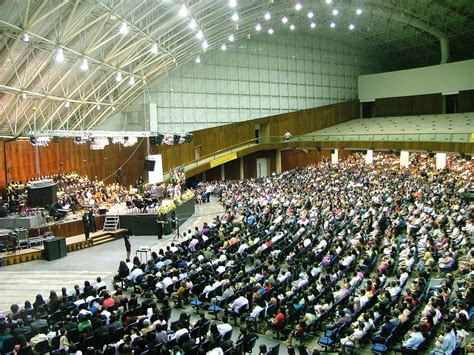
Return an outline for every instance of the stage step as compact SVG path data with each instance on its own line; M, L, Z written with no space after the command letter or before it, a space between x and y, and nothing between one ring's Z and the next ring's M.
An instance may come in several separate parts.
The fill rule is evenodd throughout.
M106 231L114 231L118 229L119 223L119 216L115 215L107 215L105 218L103 226L103 230Z

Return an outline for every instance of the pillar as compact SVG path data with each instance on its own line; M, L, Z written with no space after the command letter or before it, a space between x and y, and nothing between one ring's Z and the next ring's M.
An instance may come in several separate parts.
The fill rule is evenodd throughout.
M446 157L447 157L446 153L436 153L436 168L437 170L441 170L445 168L446 166Z
M276 172L277 174L281 174L282 172L282 168L281 153L281 149L277 149L276 152Z
M244 171L244 158L242 157L239 158L240 168L240 180L244 180L245 176Z
M221 180L224 181L225 181L225 171L224 164L222 164L220 165L221 173Z
M338 149L334 149L334 153L331 154L331 163L334 164L338 164Z
M409 151L401 151L400 154L400 167L404 167L408 168L410 163L409 160Z
M367 150L366 157L365 155L365 160L366 164L370 165L373 164L373 150Z

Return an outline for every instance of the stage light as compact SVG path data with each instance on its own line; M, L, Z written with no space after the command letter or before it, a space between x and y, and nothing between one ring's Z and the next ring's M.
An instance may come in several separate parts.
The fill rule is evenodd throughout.
M191 21L189 23L188 27L192 30L194 30L197 26L196 20L195 19L191 19Z
M362 14L362 10L363 9L360 8L356 9L356 13L357 15L361 15Z
M339 10L337 9L333 9L332 12L333 15L336 16L339 14Z
M332 0L325 0L326 4L331 4L332 2Z
M135 80L134 76L132 76L130 77L128 82L130 86L134 85L135 84Z
M231 17L234 22L237 22L239 20L239 16L237 12L236 12L232 14L232 17Z
M59 63L63 62L64 60L64 53L62 48L59 48L56 52L55 56L54 57L55 61Z
M207 41L208 40L204 40L202 43L202 47L205 51L207 49L209 45Z
M99 112L101 109L101 107L99 103L96 107L96 108Z
M155 42L154 45L153 43L150 49L150 52L153 54L157 54L158 52L158 46Z
M121 72L117 72L116 77L115 75L115 80L118 82L122 81L122 74Z
M265 20L270 20L271 19L271 15L270 12L267 11L264 15Z
M300 11L302 8L301 2L300 4L299 2L295 4L295 9L298 11Z
M70 102L68 101L66 101L64 105L65 108L69 108L70 106Z
M180 8L179 11L179 15L182 17L184 17L188 15L188 10L186 6L186 5L183 4Z
M349 26L349 30L351 30L351 31L355 29L355 25L354 24L350 24Z
M30 39L28 33L24 33L21 37L21 40L25 42L29 42Z
M230 42L233 42L235 39L234 35L232 33L231 36L230 34L228 38Z
M308 17L309 18L313 18L314 14L314 13L310 11L310 13L309 11L307 15Z
M273 34L274 32L272 28L269 28L268 31L269 34Z
M259 22L255 27L256 31L261 31L262 28Z
M292 31L295 29L295 25L291 24L289 28L290 28L291 32Z
M204 36L202 30L199 30L196 34L196 38L199 40L203 39Z
M336 26L337 25L333 22L331 22L330 25L331 28L335 28Z
M22 95L21 94L23 100L25 100L27 97L26 93L23 92Z
M225 51L227 48L225 43L221 45L221 50Z
M88 60L86 58L82 58L84 59L81 61L80 69L83 71L87 71L89 69Z
M316 23L315 22L311 22L310 27L312 28L316 28Z
M198 56L195 60L196 63L200 63L201 61L200 57Z
M123 36L124 35L128 34L129 28L128 29L128 24L125 22L121 22L119 29L119 34L120 32Z
M282 23L286 24L288 21L288 19L285 15L282 19Z
M235 8L237 5L237 0L229 0L229 5L231 8Z

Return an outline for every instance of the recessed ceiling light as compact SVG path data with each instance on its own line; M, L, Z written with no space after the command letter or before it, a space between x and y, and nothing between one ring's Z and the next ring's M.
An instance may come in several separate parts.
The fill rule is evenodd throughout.
M290 26L290 30L292 30L292 32L295 28L295 25L291 24Z
M309 18L313 18L314 14L314 13L310 11L310 13L309 11L307 15L308 17Z
M191 19L191 21L189 23L188 27L193 30L197 27L197 24L195 19Z
M158 52L158 46L155 42L154 45L153 43L150 49L150 52L153 54L157 54Z
M264 15L264 17L266 20L270 20L271 19L271 15L270 12L267 11Z
M331 28L335 28L336 26L335 22L331 22L330 25Z
M64 53L62 48L59 48L56 52L55 56L54 57L55 61L59 63L63 62L64 60Z
M354 30L355 29L355 25L351 23L349 26L349 30Z
M356 13L357 15L361 15L362 14L362 10L363 9L360 8L356 9Z
M256 31L261 31L262 28L260 24L258 23L255 27Z
M196 38L200 40L204 37L203 32L200 30L199 30L196 35Z
M284 16L281 21L282 21L282 23L286 24L288 22L288 18L285 16Z
M205 40L202 42L202 46L205 51L208 47L209 46L207 40Z
M316 23L315 22L311 22L310 26L311 28L315 28L316 27Z
M22 93L22 99L26 99L27 97L26 93Z
M235 8L237 5L237 1L235 0L229 0L229 5L231 8Z
M226 44L225 43L221 45L221 50L225 51L227 48Z
M231 17L234 22L237 22L239 20L239 16L237 12L236 12L234 13L233 13L232 17Z
M302 9L302 7L301 2L300 4L299 2L295 4L295 9L298 11Z
M101 106L98 104L96 107L96 109L100 111L101 110Z
M333 9L332 12L333 15L336 16L339 14L339 10L337 9Z
M274 32L272 28L269 28L268 31L269 34L273 34Z
M230 34L228 38L230 42L233 42L235 39L234 35L232 34Z
M119 29L119 33L123 34L121 35L125 35L127 34L129 30L128 28L128 24L125 22L121 22Z
M198 56L195 60L196 63L200 63L201 61L200 57Z
M179 15L182 17L184 17L188 15L188 10L186 6L187 5L182 4L182 5L179 10Z
M332 2L332 0L325 0L326 4L331 4Z
M82 58L84 59L81 62L80 69L83 71L87 71L89 68L88 64L88 60L86 58Z

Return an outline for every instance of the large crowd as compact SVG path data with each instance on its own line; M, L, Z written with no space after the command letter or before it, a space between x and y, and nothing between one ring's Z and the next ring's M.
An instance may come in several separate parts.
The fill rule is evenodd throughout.
M462 193L472 185L472 162L450 156L447 169L436 171L433 157L413 153L410 168L400 168L395 155L377 154L373 165L366 165L361 155L353 154L336 166L326 160L313 166L263 178L231 183L215 183L211 189L225 208L224 214L198 228L186 232L185 238L158 251L144 264L138 258L121 261L114 280L115 291L107 290L101 280L57 297L53 291L46 302L39 295L33 307L12 305L11 313L0 324L0 341L12 348L37 347L39 342L50 348L73 352L118 354L167 353L201 354L241 353L258 343L258 334L273 334L289 343L288 353L294 353L293 345L297 338L303 344L309 339L318 340L313 353L326 348L334 350L366 347L380 353L395 348L407 353L453 354L468 349L474 302L474 250L470 241L474 233L474 208ZM170 321L171 304L178 308L184 307L178 320ZM237 328L240 332L238 341L232 342L232 332ZM198 321L191 321L190 312L200 313ZM275 353L261 344L259 353ZM299 345L299 353L307 353L305 346ZM43 326L33 326L42 318ZM17 329L25 329L22 337Z

